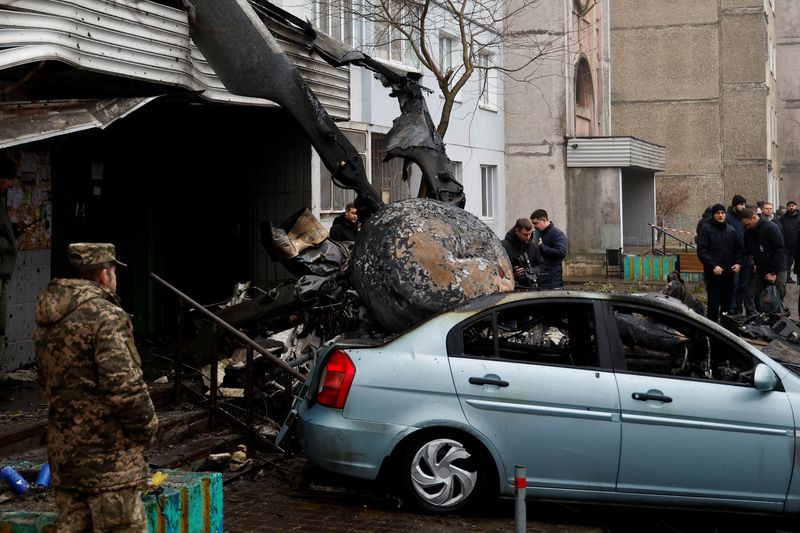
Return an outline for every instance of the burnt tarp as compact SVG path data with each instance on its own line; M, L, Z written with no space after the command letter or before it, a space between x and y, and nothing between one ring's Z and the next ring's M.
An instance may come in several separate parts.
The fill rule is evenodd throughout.
M154 100L157 96L146 97L28 102L6 103L0 104L0 149L93 128L104 128Z

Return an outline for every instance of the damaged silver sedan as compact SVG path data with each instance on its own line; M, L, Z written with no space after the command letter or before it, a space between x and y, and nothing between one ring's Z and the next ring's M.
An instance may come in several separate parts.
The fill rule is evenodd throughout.
M423 509L434 512L457 512L495 495L513 496L515 464L527 467L528 496L538 498L783 512L800 511L800 461L795 461L800 411L800 378L791 370L683 305L663 297L596 294L577 292L491 294L434 317L385 343L340 339L324 348L307 383L308 390L297 403L298 434L312 465L332 472L369 480L381 479L400 485L407 497Z

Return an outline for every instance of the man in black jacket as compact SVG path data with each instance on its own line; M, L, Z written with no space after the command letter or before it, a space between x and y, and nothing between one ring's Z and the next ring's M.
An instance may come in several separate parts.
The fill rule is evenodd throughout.
M734 274L739 272L743 258L743 251L740 239L735 229L726 222L726 210L722 204L715 204L710 209L712 218L698 226L697 254L704 267L704 274L708 299L707 308L707 317L715 322L719 320L720 310L727 311L730 307L734 284Z
M800 237L800 213L797 209L797 203L793 200L787 201L786 211L781 218L781 226L786 248L787 264L787 283L793 283L795 282L790 275L795 256L795 253L797 249L798 237Z
M330 232L330 238L337 241L350 241L355 242L358 230L358 222L357 209L353 203L348 203L345 208L345 211L334 219L332 225Z
M521 218L516 221L515 226L509 230L501 243L506 251L514 269L515 290L530 290L538 288L538 279L545 269L538 245L532 242L533 226L529 219Z
M786 289L785 284L787 275L785 246L780 227L772 222L760 217L753 210L746 209L741 212L741 220L746 229L745 252L752 257L754 265L754 278L756 301L756 306L760 309L760 296L762 292L768 285L773 284L777 287L781 300L785 297Z
M740 271L734 275L734 293L731 302L730 314L741 314L743 305L747 315L755 314L756 310L752 295L748 292L747 288L752 274L752 262L746 253ZM743 251L745 248L745 229L740 217L742 212L746 207L746 199L740 195L736 194L732 199L731 206L727 213L726 220L738 233Z
M549 221L548 213L543 209L537 209L531 213L530 219L533 226L541 236L537 242L549 279L539 286L544 289L563 289L562 269L562 263L567 254L568 242L566 235Z

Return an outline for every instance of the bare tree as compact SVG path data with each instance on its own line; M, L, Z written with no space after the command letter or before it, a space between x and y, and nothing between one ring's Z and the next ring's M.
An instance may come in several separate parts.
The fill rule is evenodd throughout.
M563 34L539 31L515 31L527 17L534 17L533 10L541 0L475 0L458 2L453 0L315 0L316 25L323 30L330 29L334 36L347 41L352 35L352 21L362 20L370 23L373 33L370 46L365 50L372 55L415 63L432 74L443 97L443 105L436 129L440 136L444 138L457 97L471 77L477 72L480 80L480 99L492 89L493 77L499 74L526 81L531 75L530 65L548 55L557 54L563 50ZM513 50L515 55L514 67L509 68L495 58L501 50ZM442 35L450 42L451 50L442 44Z
M672 181L658 180L656 188L656 225L663 226L682 211L685 202L691 191L689 184L685 183L676 183ZM657 232L657 238L660 240L663 236L661 232Z

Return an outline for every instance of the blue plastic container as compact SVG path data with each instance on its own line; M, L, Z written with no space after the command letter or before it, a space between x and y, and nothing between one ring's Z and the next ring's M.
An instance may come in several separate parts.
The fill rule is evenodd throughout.
M45 463L41 468L37 476L36 480L33 487L38 489L43 490L48 488L50 483L51 473L49 463Z
M12 467L6 466L0 469L0 478L4 479L17 494L24 494L30 487L29 483Z

